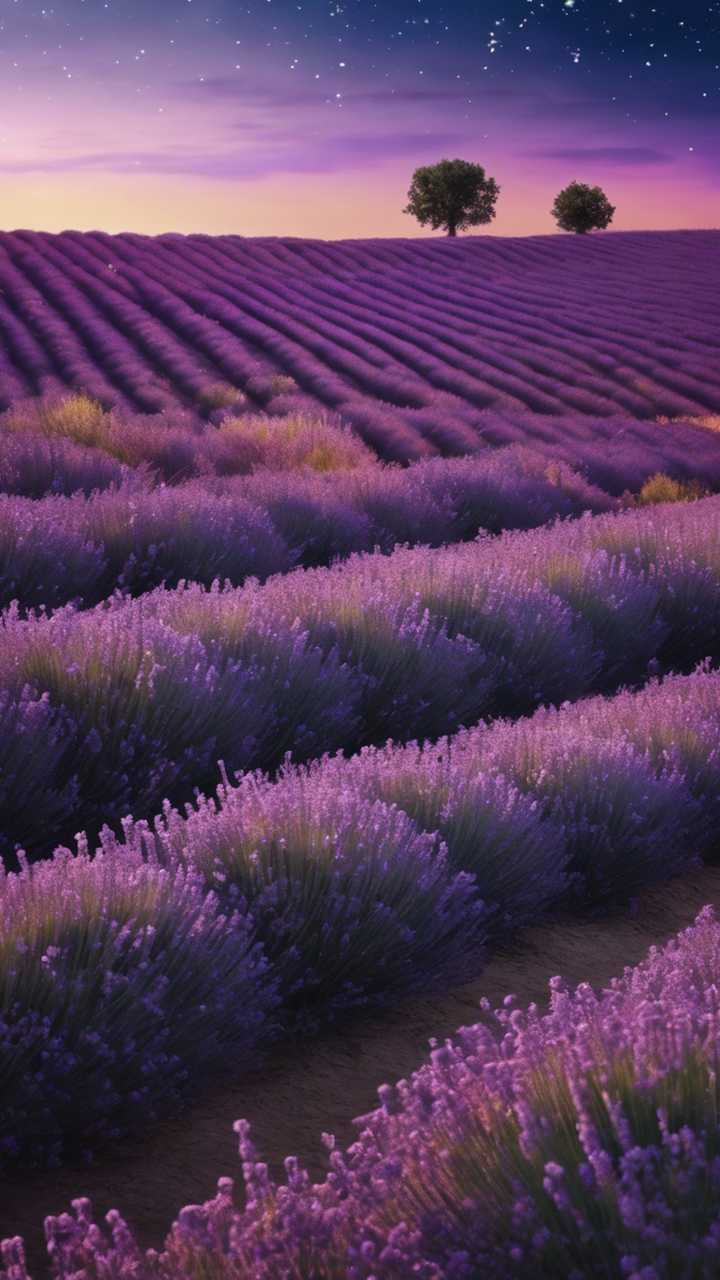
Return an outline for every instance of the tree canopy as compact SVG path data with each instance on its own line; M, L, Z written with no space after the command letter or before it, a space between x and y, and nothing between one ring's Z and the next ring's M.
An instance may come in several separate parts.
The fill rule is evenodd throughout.
M605 229L612 220L615 210L601 188L573 181L557 195L551 212L562 230L583 234L595 229Z
M423 225L431 225L434 230L444 228L450 237L472 226L489 223L495 215L495 205L500 189L494 179L487 176L483 166L460 159L443 159L437 164L416 168L408 194L409 202L403 212L413 215Z

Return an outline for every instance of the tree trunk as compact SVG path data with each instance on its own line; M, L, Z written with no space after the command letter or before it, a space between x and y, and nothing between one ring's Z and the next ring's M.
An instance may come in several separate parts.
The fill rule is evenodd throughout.
M455 225L448 225L448 237L456 237L457 233Z

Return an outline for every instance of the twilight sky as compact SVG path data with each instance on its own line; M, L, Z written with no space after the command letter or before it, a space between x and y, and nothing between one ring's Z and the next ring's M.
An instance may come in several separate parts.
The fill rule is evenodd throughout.
M0 226L15 227L306 235L327 237L426 234L402 210L414 166L457 155L482 163L502 188L493 233L525 234L555 231L549 212L556 191L573 178L602 185L617 208L614 228L720 226L720 0L407 0L0 0Z

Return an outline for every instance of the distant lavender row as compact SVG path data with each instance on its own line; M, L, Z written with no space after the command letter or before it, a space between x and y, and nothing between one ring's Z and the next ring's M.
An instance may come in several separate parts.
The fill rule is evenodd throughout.
M716 1071L719 1049L717 976L720 960L720 925L708 906L690 927L598 995L585 983L572 992L557 978L551 979L549 1013L515 1007L513 997L437 1049L409 1080L380 1087L380 1108L358 1120L359 1138L344 1153L324 1134L330 1169L324 1181L315 1185L293 1156L285 1161L286 1181L278 1186L258 1159L246 1121L237 1121L245 1204L236 1207L233 1179L222 1177L213 1200L181 1209L160 1254L143 1252L116 1211L108 1214L108 1231L94 1225L90 1201L76 1199L73 1212L45 1220L48 1246L58 1280L132 1276L137 1280L235 1280L240 1276L261 1280L407 1280L501 1280L572 1277L582 1280L711 1280L717 1273L720 1160ZM21 1240L5 1241L2 1280L28 1280Z
M176 483L192 478L227 477L261 471L300 471L377 470L377 457L346 424L326 415L291 413L281 416L216 409L216 425L199 425L185 412L144 415L104 411L100 404L80 395L21 402L0 417L0 491L31 497L107 488L133 475L137 484ZM550 416L534 413L485 411L477 418L477 432L465 440L459 453L488 455L487 446L526 445L556 464L559 460L580 470L588 481L614 495L638 491L653 473L661 472L681 481L698 480L711 489L720 489L720 433L712 416L693 421L645 422L627 417L591 418L585 415ZM213 389L218 398L229 390L221 385ZM388 410L387 434L392 435L392 413ZM436 451L428 445L426 455Z
M523 413L500 414L487 412L478 423L479 434L485 442L497 447L519 442L550 458L570 463L592 483L617 496L626 491L637 492L653 472L662 472L680 481L699 480L713 490L718 488L720 457L720 417L716 415L689 420L642 421L618 415L601 419L579 414L553 416Z
M59 1159L89 1151L111 1136L141 1129L155 1114L192 1090L198 1079L256 1055L261 1041L281 1030L309 1028L347 1008L477 973L486 947L559 905L625 897L646 883L667 878L700 857L717 856L720 809L720 674L703 671L630 693L542 713L530 721L476 729L435 746L385 749L287 772L277 784L249 775L182 815L168 808L152 825L127 821L122 839L106 832L96 858L66 853L0 881L3 1017L0 1023L0 1165Z
M554 465L522 448L513 447L468 459L434 459L403 469L378 467L340 472L330 476L302 472L189 483L167 488L147 489L140 477L129 475L115 492L36 499L0 496L0 609L17 600L23 606L55 607L73 600L94 604L117 590L136 594L164 583L174 587L182 578L210 585L218 577L238 585L251 575L260 579L301 566L324 565L358 551L390 550L398 543L443 544L509 528L532 528L556 518L610 510L615 502L563 464Z
M4 614L0 628L0 812L4 853L20 843L34 855L47 851L47 830L64 839L129 813L153 814L166 797L178 803L215 784L218 759L230 770L278 767L287 751L302 761L339 747L349 751L389 738L436 737L487 716L525 714L536 707L644 680L652 670L686 670L704 657L720 658L720 497L687 504L667 505L561 523L551 528L433 550L424 547L353 558L329 569L302 570L238 588L192 584L149 592L135 600L117 598L86 612L68 606L50 617Z
M622 412L638 417L716 412L720 407L720 378L716 370L720 336L713 303L718 290L716 231L642 234L614 233L595 245L539 236L521 240L473 237L454 246L402 240L331 244L298 240L246 240L236 237L16 233L0 235L0 395L2 404L62 388L86 391L108 407L145 412L186 406L194 415L207 416L214 401L208 391L221 382L252 406L274 413L321 408L338 412L384 456L405 462L431 451L465 453L475 447L484 410L608 416Z

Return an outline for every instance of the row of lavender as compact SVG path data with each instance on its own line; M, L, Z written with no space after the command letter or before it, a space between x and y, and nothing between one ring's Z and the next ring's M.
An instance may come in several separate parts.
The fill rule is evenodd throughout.
M608 236L601 246L550 246L543 237L510 246L509 252L470 243L429 253L415 242L340 246L334 256L313 242L249 242L233 237L54 236L23 232L0 236L0 378L8 401L68 386L86 391L107 405L153 412L180 403L202 409L208 384L223 378L244 394L253 405L277 412L307 407L337 410L386 456L408 461L425 451L428 438L444 451L467 452L477 439L477 414L488 407L554 414L698 414L719 408L720 382L712 370L720 338L713 314L715 233L673 233L642 238L625 235ZM277 388L276 375L291 376L295 385L288 394Z
M108 1213L109 1232L94 1224L90 1202L76 1199L73 1213L45 1220L48 1248L58 1280L98 1280L109 1275L137 1280L268 1280L399 1280L501 1280L570 1277L588 1280L713 1280L720 1246L720 1138L717 1121L717 1064L720 1048L717 976L720 960L720 925L707 907L691 927L598 995L586 984L570 992L559 977L551 981L549 1012L514 1007L513 997L434 1051L410 1080L380 1088L380 1108L359 1120L359 1139L344 1153L325 1135L330 1169L324 1181L314 1185L292 1156L285 1161L286 1183L277 1186L257 1157L246 1122L237 1122L245 1204L236 1208L233 1179L222 1177L212 1201L182 1209L160 1253L142 1251L118 1213ZM1 1280L28 1280L21 1239L4 1241Z
M28 497L93 491L133 481L145 487L162 482L174 484L188 479L245 475L258 471L327 471L377 469L378 456L339 420L323 415L292 414L281 416L216 409L216 424L200 426L184 413L148 415L110 413L84 395L23 402L0 416L0 491ZM713 490L720 488L720 435L711 429L716 419L645 422L620 416L605 418L486 412L478 417L476 435L466 443L464 453L487 455L487 446L526 445L553 463L562 462L581 472L590 483L615 496L638 491L654 472L682 481L699 481ZM213 389L218 398L232 389L220 386ZM388 415L386 435L392 438L392 414ZM420 453L430 457L438 451L429 445Z
M78 394L19 402L0 417L0 487L6 492L29 497L95 491L133 481L146 488L162 483L176 484L189 479L248 475L256 471L322 472L377 468L378 456L338 420L326 415L295 414L278 417L252 412L231 413L227 408L213 410L217 422L200 424L186 413L146 415L110 413L88 396ZM709 443L711 455L720 451L720 445L700 429L674 424L667 434L671 460L678 463L688 442L684 437L688 429L698 445ZM233 389L221 386L210 388L220 400Z
M82 1156L124 1132L139 1131L211 1073L254 1060L269 1036L308 1029L348 1008L476 973L485 949L528 920L570 903L595 903L673 874L697 858L717 856L720 818L720 674L703 670L605 700L601 698L538 714L532 720L478 727L433 746L377 749L287 772L275 783L250 775L182 815L168 808L152 825L128 821L120 839L107 831L95 856L58 851L52 860L4 876L0 885L2 983L0 1141L2 1166Z
M35 499L0 495L0 609L17 600L22 607L54 607L72 601L94 604L118 590L136 594L162 584L174 586L182 579L210 585L218 577L238 585L251 576L261 579L299 566L327 565L352 553L377 549L388 552L398 543L438 545L475 538L481 532L534 528L557 518L610 510L619 504L563 464L552 464L527 449L513 447L466 459L432 459L403 469L378 466L327 474L288 472L190 482L169 487L149 488L141 476L125 475L119 488L86 497L82 494Z
M0 804L5 854L19 843L33 856L48 852L47 831L66 841L82 828L94 834L102 822L116 824L124 814L152 815L166 798L177 804L192 799L193 789L214 788L218 759L232 771L277 767L289 751L298 762L338 748L353 752L367 743L437 736L487 716L525 714L536 707L644 680L652 670L687 670L705 657L720 658L720 497L696 502L636 509L450 547L397 549L389 555L356 556L328 569L301 570L237 588L192 584L149 592L135 599L120 596L87 611L68 606L51 615L23 616L12 607L0 619Z

